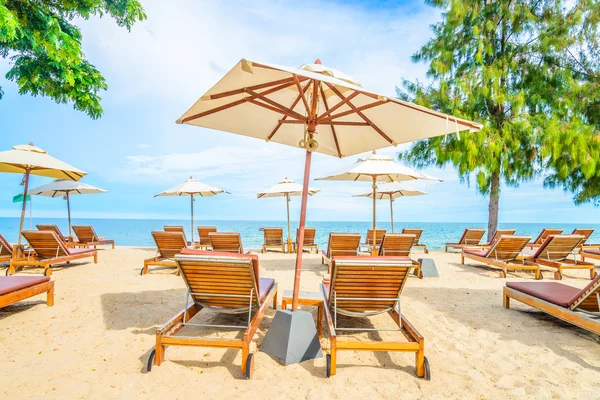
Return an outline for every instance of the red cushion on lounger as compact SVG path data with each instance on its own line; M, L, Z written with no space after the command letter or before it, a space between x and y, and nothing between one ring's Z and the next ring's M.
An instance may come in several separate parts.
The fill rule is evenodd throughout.
M467 248L465 248L464 247L463 252L481 257L487 257L489 250L487 249Z
M32 286L49 281L51 277L37 276L5 276L0 278L0 295L9 293Z
M580 297L581 289L555 282L507 282L505 286L523 292L538 298L565 308L569 307L574 298Z
M597 255L600 255L600 249L587 249L587 247L584 251L584 255L586 253Z

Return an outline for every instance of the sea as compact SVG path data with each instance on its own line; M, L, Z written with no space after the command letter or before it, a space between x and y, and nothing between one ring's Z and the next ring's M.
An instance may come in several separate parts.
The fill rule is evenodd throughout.
M155 246L150 232L154 230L162 230L164 225L180 225L184 227L188 241L191 237L190 220L148 219L84 219L74 218L71 225L92 225L98 235L116 240L116 245L131 246ZM431 249L443 249L446 242L457 242L466 228L486 228L487 224L482 222L468 223L436 222L395 222L395 232L401 232L402 228L423 228L423 233L420 242L426 244ZM287 223L283 221L260 221L205 220L196 221L196 225L216 226L219 231L232 232L240 232L244 248L249 249L261 248L263 240L261 227L284 227L284 237L287 237ZM344 232L361 233L364 241L367 229L371 227L371 222L308 221L306 226L316 228L316 240L320 248L326 248L329 232ZM600 243L600 227L592 224L540 223L500 223L498 228L516 229L518 235L527 235L535 238L543 227L562 228L566 234L577 228L597 228L589 242ZM19 218L0 217L0 232L9 242L16 243L18 238ZM68 219L50 218L26 218L24 229L35 228L35 224L56 224L65 235L68 231ZM377 228L384 228L391 232L391 224L387 222L379 222ZM294 237L298 222L292 222L292 237ZM193 237L197 240L197 231Z

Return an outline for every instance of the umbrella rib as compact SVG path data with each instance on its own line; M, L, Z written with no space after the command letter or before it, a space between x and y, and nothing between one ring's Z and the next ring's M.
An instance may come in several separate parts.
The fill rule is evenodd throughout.
M246 92L250 94L255 98L257 98L274 107L281 110L282 114L301 120L305 119L305 117L298 113L280 104L275 101L268 98L264 95L253 91L247 88ZM257 103L254 99L250 100L253 104L262 105Z
M385 139L391 144L394 144L393 140L388 137L384 132L367 118L360 110L361 109L356 107L350 102L347 103L353 110L357 114ZM345 98L343 94L332 85L326 83L331 89L333 91L341 98ZM374 102L376 103L371 103L371 107L385 103L386 102ZM336 116L332 116L328 119L334 118ZM364 109L365 105L361 108ZM344 113L340 113L339 115Z
M343 157L342 156L335 128L333 125L330 126L332 133L337 152L339 158ZM329 112L329 109L326 97L323 89L320 85L320 89L324 106L327 112Z
M267 138L267 141L270 141L272 138L282 125L283 123L284 122L281 122L286 120L287 116L284 116L282 120L279 121L277 125L271 133ZM301 99L302 94L299 94L295 101L292 104L290 108L293 109L298 103ZM307 84L303 90L303 93L305 93L309 87L311 85Z
M281 80L273 81L248 87L247 89L256 90L263 89L272 86L289 83L294 83L294 78L286 78ZM211 100L227 97L244 93L246 88L241 88L243 89L238 89L219 93L209 96ZM304 78L305 81L308 78Z
M323 121L330 121L352 114L356 113L358 114L365 110L381 105L386 104L386 101L376 101L366 105L358 107L354 106L351 102L346 102L351 109L337 114L331 115L323 119Z
M304 95L304 92L297 75L295 74L293 75L294 81L298 89L302 100L304 105L307 112L311 111L310 110L307 100Z
M342 99L340 102L335 105L330 109L326 110L327 111L317 118L319 120L323 119L342 106L355 97L359 95L359 92L355 91L350 95L346 98ZM323 90L321 88L321 90L323 94L323 98L325 98Z
M272 106L274 105L267 104L257 100L258 99L253 99L248 101L253 104L270 110L288 117L297 118L297 117L288 113L284 110L278 107Z

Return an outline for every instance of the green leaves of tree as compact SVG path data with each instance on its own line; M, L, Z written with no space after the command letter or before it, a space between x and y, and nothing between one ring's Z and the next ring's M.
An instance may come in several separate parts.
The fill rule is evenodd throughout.
M99 91L108 89L104 77L86 58L81 47L82 36L80 30L70 22L75 18L109 15L115 19L118 25L130 29L135 22L147 18L141 5L137 0L41 0L35 1L13 0L0 0L0 56L11 61L12 66L6 75L7 79L14 81L18 85L20 94L42 95L50 97L58 103L73 102L74 108L84 112L94 119L99 118L103 112L100 101ZM3 94L0 87L0 99Z

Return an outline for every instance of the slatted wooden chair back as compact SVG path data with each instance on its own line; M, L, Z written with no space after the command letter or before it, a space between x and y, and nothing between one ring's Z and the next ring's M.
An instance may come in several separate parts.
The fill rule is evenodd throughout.
M503 235L491 245L486 257L489 258L501 261L514 261L523 251L524 247L528 244L532 237L528 236Z
M572 310L579 309L587 311L596 313L600 312L600 274L599 273L587 286L583 288L578 296L574 298L569 305L569 308Z
M93 226L72 226L73 231L79 240L81 242L86 243L99 241L99 236L95 232Z
M504 235L513 235L516 233L516 229L497 229L496 231L490 240L489 243L491 243L495 242L499 238Z
M376 244L378 247L381 243L382 238L385 234L387 230L385 229L376 229ZM368 229L367 233L366 240L367 245L373 245L373 229Z
M60 239L64 241L64 242L68 241L66 239L56 224L38 224L37 223L36 228L41 231L52 231L56 233Z
M548 236L553 235L558 235L562 233L563 231L562 229L550 228L543 228L542 230L534 242L536 244L542 244L543 242Z
M11 244L0 234L0 257L7 256L12 256L13 252L13 248Z
M417 243L416 236L412 234L404 234L388 233L383 236L382 244L379 249L379 256L396 256L409 257L412 246Z
M327 253L330 258L342 256L356 256L360 245L361 235L357 233L330 233L328 245L328 249Z
M423 230L424 229L416 228L403 228L402 233L403 234L415 235L415 239L414 244L418 244L420 240Z
M174 256L180 253L182 249L187 248L187 243L185 238L181 232L157 231L152 231L152 235L158 250L158 254L163 258L170 259L174 258Z
M254 255L238 255L214 252L204 252L208 254L196 255L187 255L179 254L174 258L190 292L194 301L202 307L210 307L222 312L239 313L248 311L250 307L250 295L252 291L252 307L260 306L260 295L258 268L258 257ZM235 295L230 297L226 295Z
M592 228L577 228L573 230L572 235L580 235L584 237L584 241L586 241L590 238L594 231L594 229Z
M458 243L458 244L473 245L478 245L483 237L485 233L485 229L477 229L467 228L463 233Z
M406 282L410 267L410 261L404 258L392 257L364 257L359 256L355 257L340 257L333 260L329 297L329 307L336 307L337 312L348 315L365 314L376 314L388 311L395 307L399 296Z
M580 235L552 235L547 238L537 250L533 257L536 259L540 259L552 261L560 261L564 260L574 253L575 249L581 245L586 239Z
M71 255L66 245L58 236L54 231L32 231L23 231L22 235L34 250L38 257L44 259L67 256Z
M263 227L264 241L264 245L273 245L275 246L282 245L283 241L283 228L279 227Z
M186 237L186 244L187 242L187 238L185 234L185 230L184 230L183 226L164 226L163 229L164 231L169 232L181 232L184 236L185 239Z
M315 244L316 228L305 228L304 235L304 246L314 246ZM298 238L299 230L298 228L296 238Z
M199 244L204 245L210 245L210 243L209 234L213 232L217 232L217 227L213 226L198 226L197 228L199 239Z
M239 253L243 253L243 248L241 238L239 233L235 232L213 232L209 234L210 244L214 251L218 252Z

